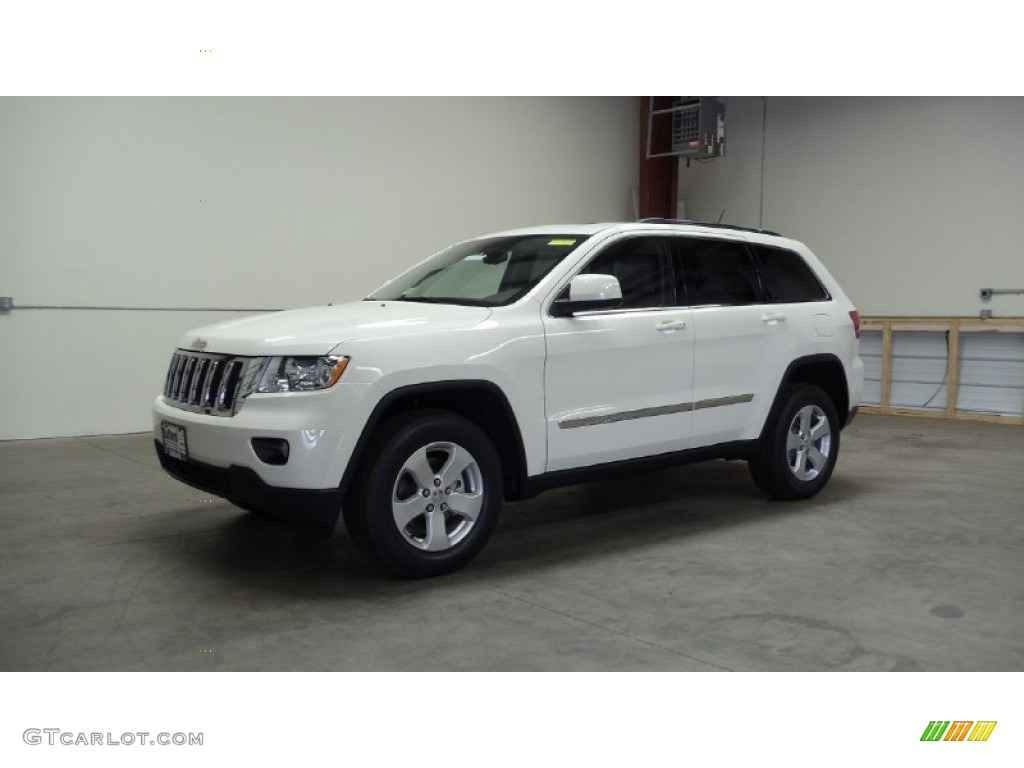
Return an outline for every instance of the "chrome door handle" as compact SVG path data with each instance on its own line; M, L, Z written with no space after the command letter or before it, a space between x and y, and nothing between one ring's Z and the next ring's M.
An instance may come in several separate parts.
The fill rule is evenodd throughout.
M785 315L780 313L767 313L761 316L762 321L769 324L782 322L787 319Z
M656 325L656 330L664 332L671 331L682 330L686 328L686 322L681 320L674 321L664 321Z

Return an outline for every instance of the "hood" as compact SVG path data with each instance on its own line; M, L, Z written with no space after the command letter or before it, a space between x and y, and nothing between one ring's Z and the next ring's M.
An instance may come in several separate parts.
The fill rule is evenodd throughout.
M208 352L252 356L286 355L325 355L341 342L411 335L428 331L471 328L487 319L491 313L490 308L394 301L358 301L337 305L290 310L240 318L191 330L179 339L179 347L185 349L201 349Z

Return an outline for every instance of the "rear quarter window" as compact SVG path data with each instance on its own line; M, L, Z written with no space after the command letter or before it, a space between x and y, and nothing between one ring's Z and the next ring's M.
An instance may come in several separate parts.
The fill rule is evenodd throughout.
M760 266L767 300L773 303L783 303L825 301L830 298L828 292L801 256L790 250L755 244L754 249Z

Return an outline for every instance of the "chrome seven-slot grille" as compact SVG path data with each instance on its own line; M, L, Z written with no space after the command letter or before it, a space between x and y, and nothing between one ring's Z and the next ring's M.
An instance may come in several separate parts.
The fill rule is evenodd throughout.
M168 404L178 408L222 416L231 416L237 411L237 407L248 392L244 391L252 358L180 351L174 353L165 382L164 397Z

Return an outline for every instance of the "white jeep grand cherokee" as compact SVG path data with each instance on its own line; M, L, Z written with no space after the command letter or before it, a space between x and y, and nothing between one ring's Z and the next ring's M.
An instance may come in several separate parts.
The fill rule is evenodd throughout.
M428 576L457 569L479 553L495 527L503 499L521 499L553 486L609 475L609 471L715 458L747 460L756 484L774 499L806 499L822 489L836 465L841 430L853 417L861 393L862 365L858 356L859 314L808 247L772 233L719 225L646 219L636 223L548 226L498 233L454 245L411 268L362 301L248 317L191 331L182 338L153 409L156 449L163 467L177 479L248 509L303 517L333 528L341 511L353 540L401 575Z

